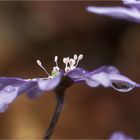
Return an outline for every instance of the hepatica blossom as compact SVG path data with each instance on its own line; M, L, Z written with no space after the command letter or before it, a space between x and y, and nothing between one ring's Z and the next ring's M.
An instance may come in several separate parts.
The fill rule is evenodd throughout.
M135 140L133 138L127 135L122 132L118 131L118 132L113 133L109 139L110 140Z
M84 69L80 68L77 67L77 66L79 62L83 57L82 53L78 56L75 54L73 58L63 58L63 61L65 65L65 69L61 70L58 65L58 58L59 57L55 56L54 61L56 65L57 66L54 66L51 74L48 73L42 64L39 60L37 60L37 64L46 72L47 76L43 78L23 79L19 78L7 77L0 77L0 112L4 112L7 108L9 104L13 102L16 98L17 97L23 93L27 93L28 97L31 98L35 98L39 96L43 93L47 91L54 90L55 92L60 90L63 91L73 83L85 83L89 86L94 88L100 85L104 87L112 87L116 90L120 91L121 92L126 92L131 90L135 87L139 87L139 84L136 83L132 81L128 78L122 75L115 67L111 66L104 66L90 72Z
M122 1L125 6L123 7L118 6L114 7L103 7L89 6L87 7L87 11L98 14L103 15L109 16L115 18L123 19L132 21L140 23L140 0L122 0Z

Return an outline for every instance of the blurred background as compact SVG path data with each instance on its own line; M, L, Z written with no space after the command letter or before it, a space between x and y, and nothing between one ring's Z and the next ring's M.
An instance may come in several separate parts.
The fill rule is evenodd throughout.
M104 65L114 65L125 75L135 81L140 83L140 25L135 23L121 20L115 20L111 18L89 13L85 10L88 5L104 6L123 5L120 1L58 1L42 1L29 2L27 1L5 2L0 1L0 76L28 78L41 77L46 76L44 72L40 69L36 63L36 59L40 59L48 71L51 72L53 66L55 65L53 60L56 54L59 58L59 64L63 69L62 58L68 56L73 57L74 54L84 54L84 59L79 63L79 67L82 67L88 70L92 70ZM95 139L100 138L107 138L115 131L122 131L130 135L135 138L140 138L140 89L135 89L127 93L120 93L110 88L106 88L101 87L95 88L91 88L84 84L76 84L67 90L65 100L65 106L52 138L86 138L84 139L90 138ZM27 98L26 94L17 98L15 102L11 104L7 111L0 114L0 138L13 138L20 139L43 138L46 130L49 125L56 102L54 92L50 92L33 101Z

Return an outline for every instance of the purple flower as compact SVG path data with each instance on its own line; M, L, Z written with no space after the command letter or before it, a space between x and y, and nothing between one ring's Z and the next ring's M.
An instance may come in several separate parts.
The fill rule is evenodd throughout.
M65 65L65 69L64 71L59 69L58 62L58 58L56 55L54 60L56 64L56 65L53 69L51 75L48 73L39 60L37 60L37 64L46 72L47 76L48 77L42 78L24 79L16 78L4 77L0 77L0 112L2 112L6 110L9 104L13 102L18 96L26 92L29 98L33 99L43 94L44 92L52 90L57 90L60 88L64 90L71 85L69 82L78 83L86 83L88 86L93 87L101 86L108 87L112 87L116 90L122 92L126 92L131 90L135 87L140 87L140 85L132 81L119 73L118 69L112 66L104 66L98 69L89 72L86 70L81 68L77 68L77 66L79 62L83 57L83 55L74 55L73 59L68 57L67 58L63 58L63 61Z
M133 138L123 133L118 131L118 132L113 133L109 139L110 140L135 140Z
M125 7L118 7L120 6L116 7L118 6L114 7L103 7L89 6L87 7L87 11L98 14L109 16L115 18L128 20L140 23L140 0L122 0L123 4L127 6Z

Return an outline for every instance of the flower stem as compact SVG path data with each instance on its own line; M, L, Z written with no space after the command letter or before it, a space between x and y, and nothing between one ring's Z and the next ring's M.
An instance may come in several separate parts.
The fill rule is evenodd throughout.
M45 139L49 140L51 137L53 133L55 127L58 121L58 120L63 108L64 97L64 93L63 90L60 94L60 92L56 92L57 102L57 103L53 116L50 124L49 127L46 132L45 135L44 139L47 140Z
M44 139L47 140L45 139L49 140L51 137L53 133L55 127L58 121L58 120L63 108L64 98L65 93L66 89L72 85L73 84L73 80L67 76L63 76L65 77L62 77L60 84L56 87L54 91L56 95L57 100L57 104L52 118L51 122L47 131L46 131Z

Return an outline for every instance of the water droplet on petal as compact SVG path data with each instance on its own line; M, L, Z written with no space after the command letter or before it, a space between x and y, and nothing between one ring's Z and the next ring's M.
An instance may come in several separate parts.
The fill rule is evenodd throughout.
M9 93L14 91L15 89L16 88L10 85L9 85L7 86L3 89L5 92L9 92Z
M85 72L87 71L83 71L83 74L87 73Z
M116 90L122 92L127 92L131 90L136 86L134 85L133 85L127 82L121 81L112 81L112 87Z

